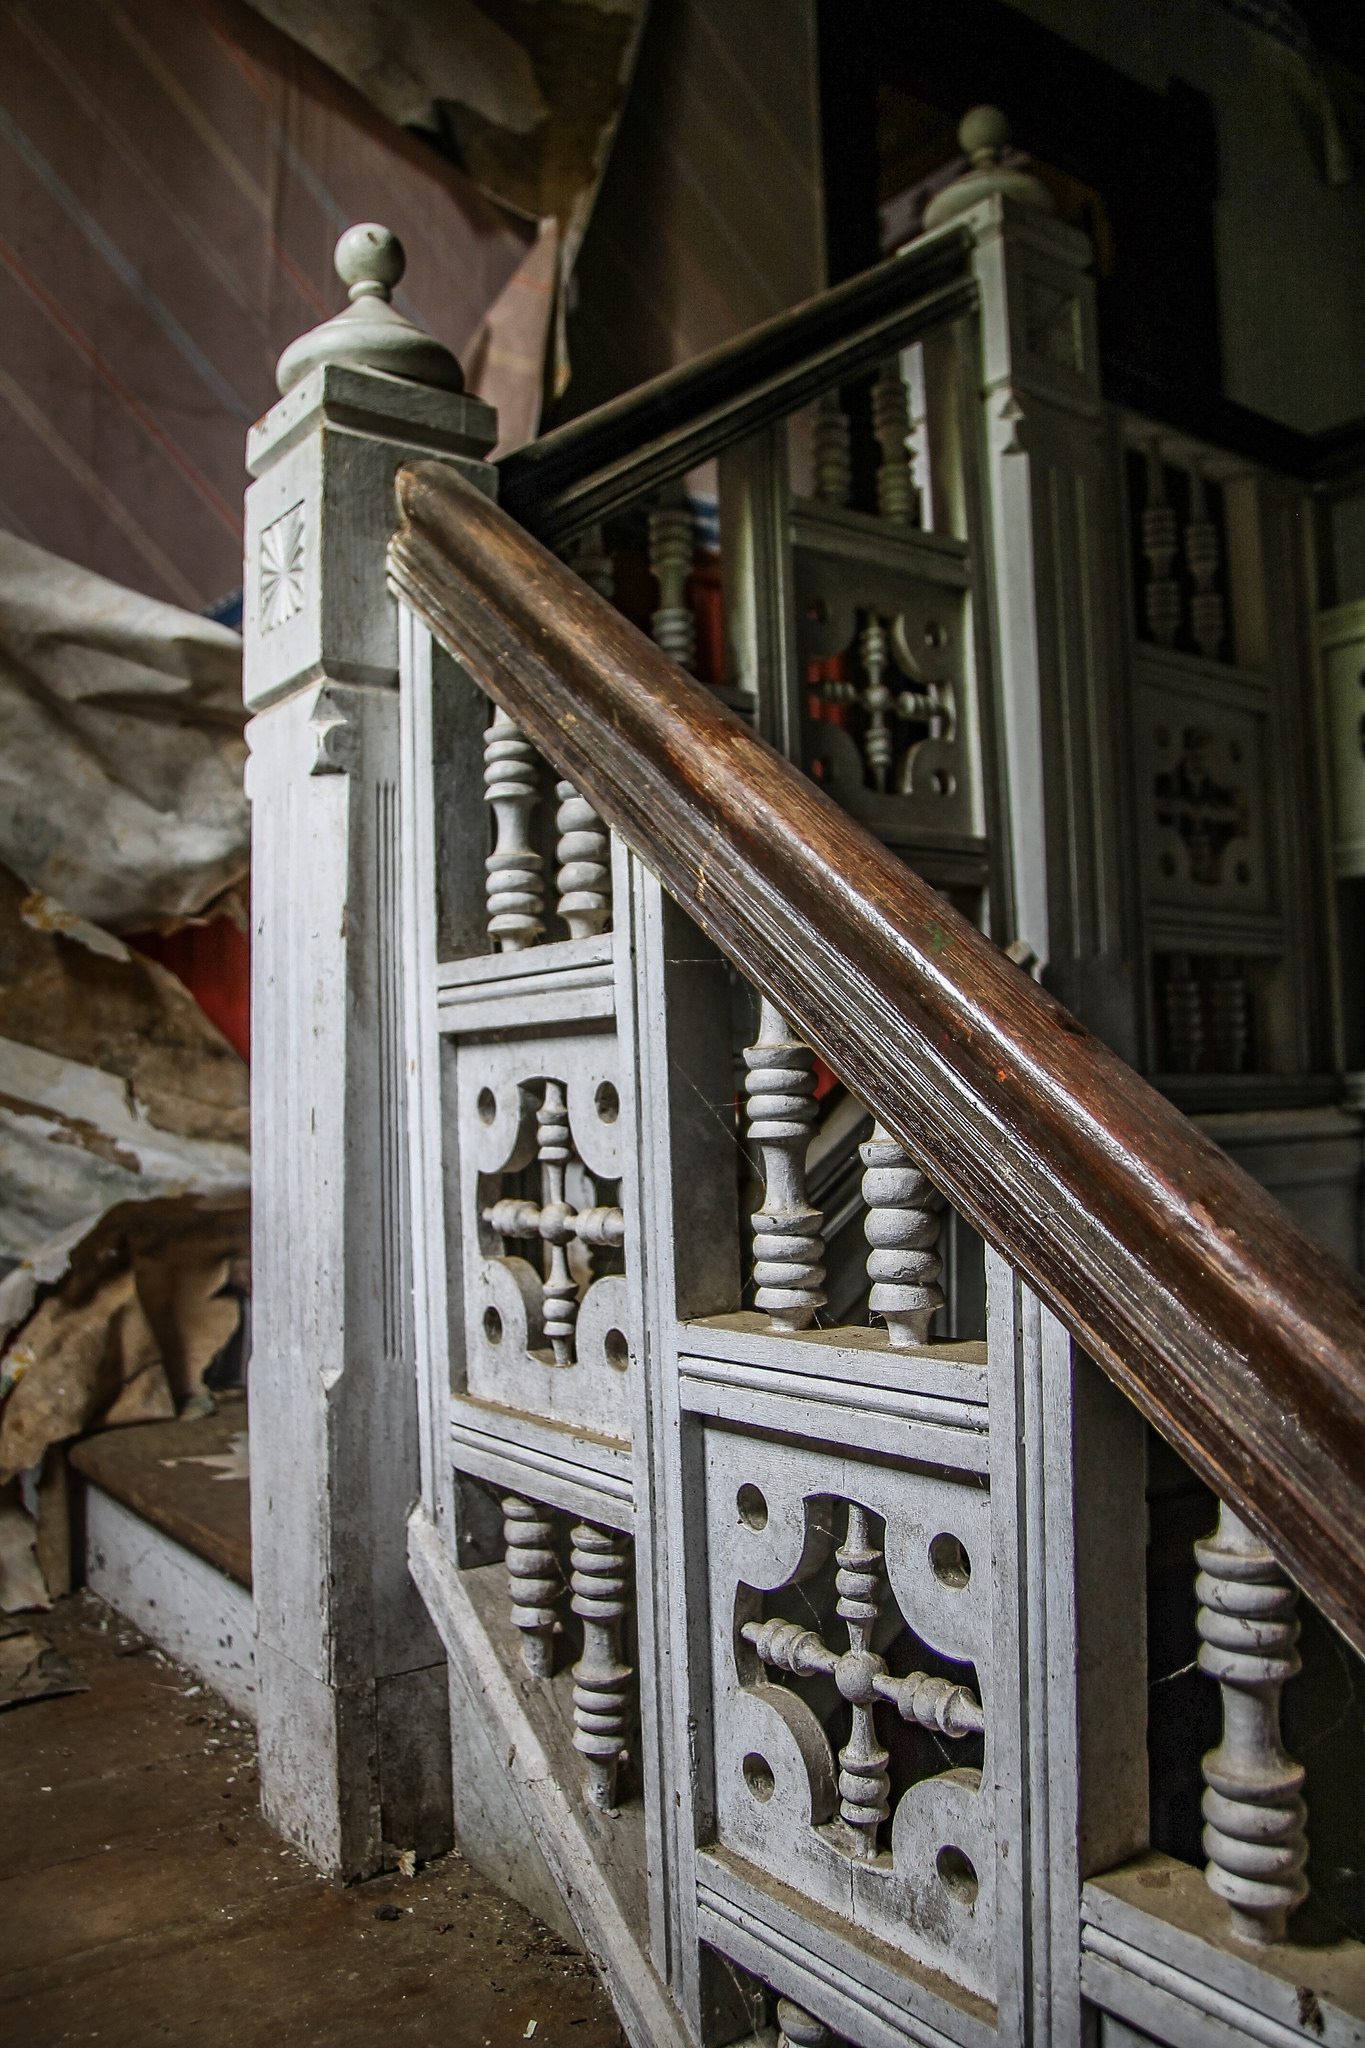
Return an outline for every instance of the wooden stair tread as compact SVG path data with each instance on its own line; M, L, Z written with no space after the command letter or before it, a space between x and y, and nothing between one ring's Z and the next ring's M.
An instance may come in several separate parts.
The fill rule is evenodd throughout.
M178 1421L137 1424L100 1431L72 1445L69 1462L76 1471L157 1529L250 1590L252 1582L249 1479L203 1459L231 1458L235 1442L248 1428L245 1396L226 1394L215 1415Z

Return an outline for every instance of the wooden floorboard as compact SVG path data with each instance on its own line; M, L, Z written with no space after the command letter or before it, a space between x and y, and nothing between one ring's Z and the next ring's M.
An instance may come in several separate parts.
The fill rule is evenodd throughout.
M0 1714L0 2040L36 2048L91 2040L111 2048L191 2040L201 2048L357 2047L387 2038L438 2048L504 2048L531 2039L538 2048L621 2048L624 2036L587 1961L496 1891L456 1854L415 1873L342 1889L323 1881L260 1820L250 1724L84 1592L32 1620L90 1680L90 1692L32 1702Z

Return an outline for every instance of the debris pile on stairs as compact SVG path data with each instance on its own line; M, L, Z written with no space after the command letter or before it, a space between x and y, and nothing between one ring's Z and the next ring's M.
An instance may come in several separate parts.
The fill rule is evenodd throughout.
M249 1112L246 1062L179 978L137 946L163 951L166 933L207 923L224 904L239 920L248 858L239 637L224 627L138 595L0 534L0 715L7 737L0 763L0 1611L45 1607L71 1584L63 1443L90 1429L212 1411L212 1381L238 1377L249 1342Z

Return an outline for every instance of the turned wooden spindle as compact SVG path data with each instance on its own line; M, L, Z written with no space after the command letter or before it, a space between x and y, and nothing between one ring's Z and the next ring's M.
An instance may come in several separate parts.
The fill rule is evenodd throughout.
M1181 622L1181 586L1171 573L1178 546L1176 514L1167 501L1163 452L1159 438L1153 437L1147 454L1147 502L1141 520L1142 547L1150 569L1145 592L1146 622L1154 640L1161 646L1173 647Z
M872 390L873 425L882 455L877 481L879 512L883 519L902 525L917 524L918 498L914 489L907 444L910 430L908 396L897 357L882 364Z
M541 857L529 840L530 820L539 796L538 761L534 750L516 725L499 707L488 730L485 746L485 799L493 809L497 830L495 849L486 861L489 935L503 952L520 950L535 943L544 930L542 915L544 904Z
M850 425L838 391L834 390L822 395L816 407L812 430L812 462L814 495L819 501L836 506L847 506L850 497L852 474L850 444Z
M573 1362L573 1340L578 1308L578 1288L567 1262L567 1247L577 1233L578 1214L565 1198L566 1169L574 1154L564 1085L556 1080L546 1080L543 1106L537 1111L538 1156L542 1171L542 1194L538 1230L549 1252L543 1288L543 1326L557 1364L565 1367Z
M1194 587L1190 606L1193 637L1202 654L1209 660L1216 659L1224 637L1225 619L1223 598L1215 587L1221 564L1221 543L1217 526L1209 515L1206 484L1202 468L1196 460L1191 469L1190 519L1184 530L1184 553Z
M889 1813L890 1778L886 1770L890 1755L877 1739L873 1700L866 1698L874 1666L870 1643L880 1609L882 1553L869 1542L866 1510L854 1502L849 1505L846 1540L836 1551L836 1611L848 1630L849 1651L835 1669L836 1684L852 1706L852 1724L849 1738L839 1754L840 1815L855 1832L858 1856L869 1860L877 1855L877 1831Z
M887 635L881 619L870 613L860 638L860 656L867 679L862 695L862 703L867 716L867 725L863 740L863 751L877 791L885 791L894 752L894 735L887 722L887 714L893 703L893 694L884 679L890 658Z
M602 932L609 921L611 902L610 841L608 830L592 806L581 797L573 784L563 779L556 784L558 841L556 845L558 914L568 924L571 938L583 938Z
M757 1309L769 1315L773 1329L792 1332L807 1328L824 1302L823 1215L806 1200L805 1156L816 1115L814 1055L794 1034L776 1007L763 998L757 1041L744 1052L750 1136L761 1154L765 1180L764 1204L753 1218Z
M940 1197L925 1176L882 1125L875 1123L871 1138L859 1147L863 1167L862 1194L867 1207L863 1229L869 1248L867 1271L872 1284L869 1299L870 1315L885 1319L891 1349L912 1349L926 1344L931 1321L945 1301L939 1281L943 1263L937 1249L941 1230Z
M555 1549L553 1511L511 1494L502 1500L512 1622L522 1633L523 1660L530 1675L545 1679L552 1673L552 1640L557 1624L555 1606L565 1588Z
M778 2048L839 2048L840 2039L823 2024L804 2009L786 1998L777 2000L776 2016L779 2030Z
M659 605L651 618L651 634L657 645L684 669L691 670L695 664L696 632L694 616L685 601L685 585L693 567L693 516L684 499L676 498L652 510L649 516L650 565L659 586Z
M1267 1943L1284 1939L1287 1918L1306 1896L1306 1809L1300 1794L1306 1772L1284 1752L1280 1730L1280 1699L1284 1684L1299 1671L1297 1592L1265 1544L1224 1504L1215 1534L1194 1545L1200 1571L1196 1583L1199 1668L1220 1684L1224 1721L1222 1742L1203 1758L1206 1877L1210 1888L1230 1905L1233 1932L1246 1942Z
M627 1539L616 1532L581 1522L571 1534L572 1610L584 1623L583 1655L573 1669L574 1748L588 1760L588 1798L601 1812L615 1811L618 1766L626 1746L631 1669L621 1659L621 1632L628 1601Z

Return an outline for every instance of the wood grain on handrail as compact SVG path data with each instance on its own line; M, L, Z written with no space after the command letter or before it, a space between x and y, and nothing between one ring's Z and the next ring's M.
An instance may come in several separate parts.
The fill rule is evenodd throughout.
M549 545L559 546L574 533L800 407L824 390L854 376L975 307L971 235L955 226L938 232L900 254L655 378L505 456L500 463L500 500L506 510Z
M1280 1205L940 897L504 513L444 465L426 461L399 472L404 527L390 550L393 583L431 631L589 800L739 967L781 1007L836 1073L923 1165L947 1196L1019 1271L1187 1461L1256 1527L1297 1580L1362 1654L1365 1650L1365 1284L1303 1233Z

